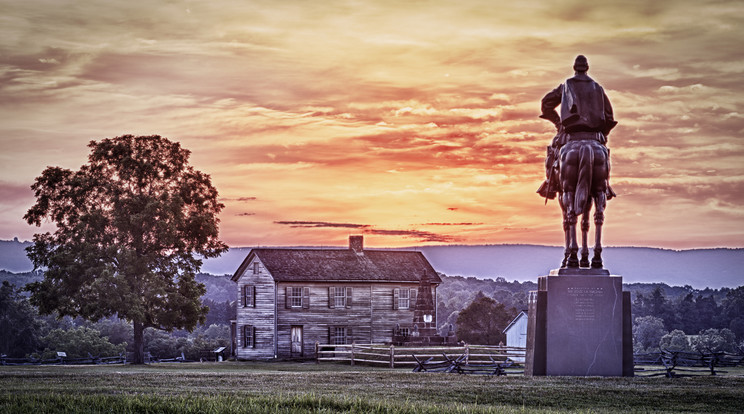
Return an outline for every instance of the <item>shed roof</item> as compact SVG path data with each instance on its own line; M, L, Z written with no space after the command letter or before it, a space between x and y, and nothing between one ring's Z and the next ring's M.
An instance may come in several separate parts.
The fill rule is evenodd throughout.
M505 333L513 327L516 323L518 321L523 317L528 317L528 310L521 310L513 319L507 326L507 327L503 329L502 333Z
M432 283L438 284L442 281L431 265L421 252L413 251L380 250L324 249L261 248L251 250L231 279L236 282L252 261L254 256L258 258L274 279L279 282L336 281L415 282L419 282L424 273L428 273Z

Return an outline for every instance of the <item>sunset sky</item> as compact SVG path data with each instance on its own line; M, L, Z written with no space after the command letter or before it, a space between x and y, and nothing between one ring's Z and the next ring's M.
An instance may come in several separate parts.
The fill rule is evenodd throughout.
M680 249L703 247L744 247L744 2L733 0L658 1L410 1L12 1L0 0L0 239L29 239L41 229L26 224L21 217L34 202L30 184L48 165L77 169L87 160L87 142L125 134L166 136L192 151L191 164L210 175L226 207L221 214L221 238L231 246L345 245L349 234L365 234L365 245L384 247L442 244L562 244L560 209L554 200L545 205L535 191L544 177L543 159L555 129L539 117L541 97L572 75L573 58L580 53L589 58L589 74L605 87L619 123L608 139L612 154L612 185L619 197L608 203L604 243L611 246L647 246Z

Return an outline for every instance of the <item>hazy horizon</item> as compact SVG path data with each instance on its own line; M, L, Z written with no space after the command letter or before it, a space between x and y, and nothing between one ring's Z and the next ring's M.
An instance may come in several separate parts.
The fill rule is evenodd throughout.
M609 246L604 251L605 267L614 274L622 275L626 283L666 283L672 286L690 285L696 288L736 287L743 283L740 269L744 268L744 249L721 248L710 249L675 250L639 246L617 247ZM517 244L487 245L413 246L389 249L410 249L422 252L438 272L453 276L488 278L503 277L508 280L535 281L537 276L547 274L550 270L558 267L562 258L562 247L556 246ZM200 272L216 275L233 274L250 250L258 246L234 247L219 257L205 260ZM25 255L20 241L0 240L0 268L16 273L30 271L33 266ZM259 246L269 248L327 248L342 249L348 246Z
M555 244L519 243L511 243L507 242L501 243L484 243L470 244L460 243L438 244L434 245L428 244L393 246L368 246L365 241L365 248L376 249L393 249L397 250L429 248L434 247L477 247L500 246L528 246L558 248L563 248L563 245ZM229 249L275 248L325 248L340 249L349 248L348 240L345 245L340 243L334 244L300 245L296 244L272 245L265 244L228 246ZM684 248L680 249L639 245L603 245L603 247L612 248L630 248L653 249L678 252L696 250L744 250L744 247L728 247L724 246L716 247ZM15 235L13 239L0 239L0 242L5 242L32 243L32 240L22 240Z

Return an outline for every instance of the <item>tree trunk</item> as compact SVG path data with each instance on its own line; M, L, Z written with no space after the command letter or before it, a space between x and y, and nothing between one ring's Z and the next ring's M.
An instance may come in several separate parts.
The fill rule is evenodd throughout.
M144 343L144 324L140 322L134 321L134 355L132 363L135 364L145 364Z

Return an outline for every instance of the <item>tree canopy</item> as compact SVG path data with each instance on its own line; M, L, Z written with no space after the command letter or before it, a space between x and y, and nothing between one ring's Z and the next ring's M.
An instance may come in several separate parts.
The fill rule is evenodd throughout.
M115 315L134 323L135 363L144 362L143 331L148 327L166 330L191 329L204 320L208 309L198 300L206 288L194 279L204 258L216 257L228 248L218 237L218 215L224 206L218 200L218 192L212 185L209 176L188 165L189 151L161 136L125 136L90 142L88 162L76 171L48 166L32 185L37 200L23 218L30 224L39 226L47 219L56 225L56 231L37 234L27 252L35 267L45 270L44 280L27 285L32 302L42 312L94 320Z
M658 350L660 339L669 333L665 328L663 319L651 315L634 318L633 331L634 347L636 352L651 351Z
M457 338L471 344L496 345L506 340L505 336L502 332L518 312L515 308L507 309L503 303L499 303L495 300L479 292L471 303L458 314L457 321Z
M22 357L36 350L40 343L42 323L37 317L36 311L30 304L27 299L19 294L14 287L4 280L0 286L0 333L0 354L12 357Z
M110 342L108 337L102 337L100 331L90 328L82 326L66 330L60 329L55 329L49 332L43 339L47 347L42 356L46 359L52 358L56 355L56 351L64 351L69 358L86 358L89 354L96 357L117 355L124 352L126 348L126 343L115 345Z

